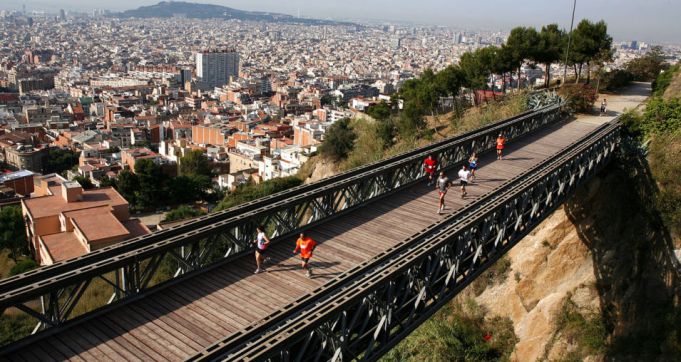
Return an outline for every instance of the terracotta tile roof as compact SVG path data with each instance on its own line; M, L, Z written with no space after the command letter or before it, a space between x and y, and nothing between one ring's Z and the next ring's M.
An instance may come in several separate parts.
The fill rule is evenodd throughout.
M74 202L68 203L63 199L61 192L61 186L53 186L49 188L53 195L32 198L24 201L28 211L34 219L56 215L62 212L65 212L102 206L109 206L128 205L127 201L116 191L112 188L106 188L83 191L82 200Z
M73 219L74 226L78 228L86 238L88 242L93 244L100 240L119 237L127 237L130 233L125 227L111 212L111 208L107 206L101 206L92 208L66 212L63 214L67 217Z
M55 262L74 258L86 254L88 249L79 241L74 232L64 232L55 234L47 235L41 237L47 249L47 251Z

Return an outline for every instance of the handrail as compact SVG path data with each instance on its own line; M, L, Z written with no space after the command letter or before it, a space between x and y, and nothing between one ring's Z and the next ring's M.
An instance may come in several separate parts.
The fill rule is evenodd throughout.
M199 228L251 211L298 194L302 193L358 175L363 175L385 165L394 163L406 157L427 152L440 146L455 142L466 137L470 133L452 137L411 151L407 151L385 159L352 169L312 183L298 186L233 207L227 210L196 218L181 225L176 226L148 235L142 236L128 240L94 251L82 256L29 271L0 281L0 294L24 285L43 281L49 277L100 261L109 259L124 253L138 249L156 241L174 237ZM493 123L472 131L478 133L510 123L538 112L546 112L558 107L553 105L534 111L527 111L499 122Z
M154 234L103 252L62 263L58 267L27 274L0 284L0 311L14 306L40 321L39 330L63 326L76 318L80 321L114 307L110 304L88 305L81 316L71 317L84 292L94 280L104 280L107 287L112 287L113 294L108 303L115 302L115 306L180 281L185 276L198 273L236 258L251 250L251 240L255 226L262 224L273 227L274 236L282 237L348 212L417 182L424 176L422 160L426 154L435 153L444 168L453 167L466 159L472 150L485 151L493 148L496 134L501 131L511 139L523 136L559 121L561 105L554 105L487 126L475 131L396 156L387 162L379 162L371 166L348 172L342 176L287 191L223 212L220 217L207 217L176 229L184 232ZM159 275L160 264L166 259L172 261L177 271L174 275ZM23 304L41 297L42 311L31 310Z
M31 271L0 281L0 308L6 305L7 300L16 297L15 291L20 288L24 289L28 284L37 283L40 290L44 290L54 283L49 280L56 276L70 278L76 275L89 272L105 265L121 265L122 261L130 259L145 253L161 244L166 245L170 242L189 236L195 235L199 232L235 221L242 220L257 213L265 208L270 209L285 203L287 199L294 197L308 197L313 193L317 193L321 190L326 190L344 182L359 180L381 172L388 168L395 167L406 160L411 161L415 158L420 158L424 153L451 146L451 144L464 141L472 138L479 134L493 130L502 129L511 124L527 118L532 115L541 114L559 109L560 105L553 105L534 112L530 112L482 128L478 130L392 157L386 162L377 162L312 184L301 186L253 201L218 214L205 216L194 221L168 230L169 232L177 230L183 232L172 236L162 232L140 237L123 243L96 251L76 259L59 263L53 268L49 266Z
M603 125L550 158L547 162L537 166L499 187L490 194L484 196L468 207L438 223L437 234L428 231L432 226L411 238L411 241L395 246L389 254L382 254L369 261L338 277L327 286L318 289L290 304L289 311L278 311L276 314L231 335L189 358L188 361L206 361L220 359L235 360L245 358L261 359L273 354L267 349L280 350L291 347L290 342L298 336L307 335L324 321L328 321L331 316L361 298L366 298L375 289L386 284L399 270L403 272L425 258L457 235L461 235L479 220L484 220L491 212L500 208L504 203L539 182L567 163L574 160L604 138L611 136L619 129L618 119ZM467 277L467 283L482 272L485 268L476 268L475 272ZM510 241L501 247L507 251L514 244ZM291 358L295 359L293 351L286 349ZM602 167L603 159L599 157L596 161ZM344 316L344 323L353 316ZM577 180L583 180L583 176L577 176ZM530 231L524 229L519 235ZM459 288L463 287L466 283L460 283ZM439 297L437 303L443 303ZM327 291L323 296L320 291ZM547 203L546 210L551 208Z

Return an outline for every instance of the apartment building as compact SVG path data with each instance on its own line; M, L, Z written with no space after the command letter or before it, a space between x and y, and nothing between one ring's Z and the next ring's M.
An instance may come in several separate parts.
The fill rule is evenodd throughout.
M113 188L105 188L85 191L77 182L69 181L58 175L52 174L35 179L35 197L22 200L22 211L27 224L27 232L30 248L40 265L50 265L57 262L77 257L124 240L149 233L149 229L138 220L130 219L128 202Z

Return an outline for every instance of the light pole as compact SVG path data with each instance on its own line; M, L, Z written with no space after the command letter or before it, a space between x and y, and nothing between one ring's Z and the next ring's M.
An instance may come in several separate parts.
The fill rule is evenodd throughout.
M567 72L568 61L569 57L569 53L571 45L573 27L574 23L574 18L576 6L576 0L574 0L573 3L573 8L571 22L570 30L568 36L568 42L565 60L564 67L563 79L562 80L561 85L565 83Z

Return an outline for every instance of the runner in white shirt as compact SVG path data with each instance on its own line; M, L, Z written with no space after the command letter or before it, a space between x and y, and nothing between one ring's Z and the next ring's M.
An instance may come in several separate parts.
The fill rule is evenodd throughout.
M265 230L263 226L256 227L257 233L256 240L253 242L256 243L256 247L255 256L257 268L254 274L257 274L266 271L263 266L265 259L266 250L270 243L270 240L265 233Z
M461 196L463 199L467 195L466 188L468 184L471 173L468 169L466 165L463 165L461 170L458 173L459 178L462 192Z
M445 172L441 172L439 177L436 181L436 188L439 192L439 203L438 214L441 214L445 207L445 197L448 190L451 184L450 179L446 176Z

